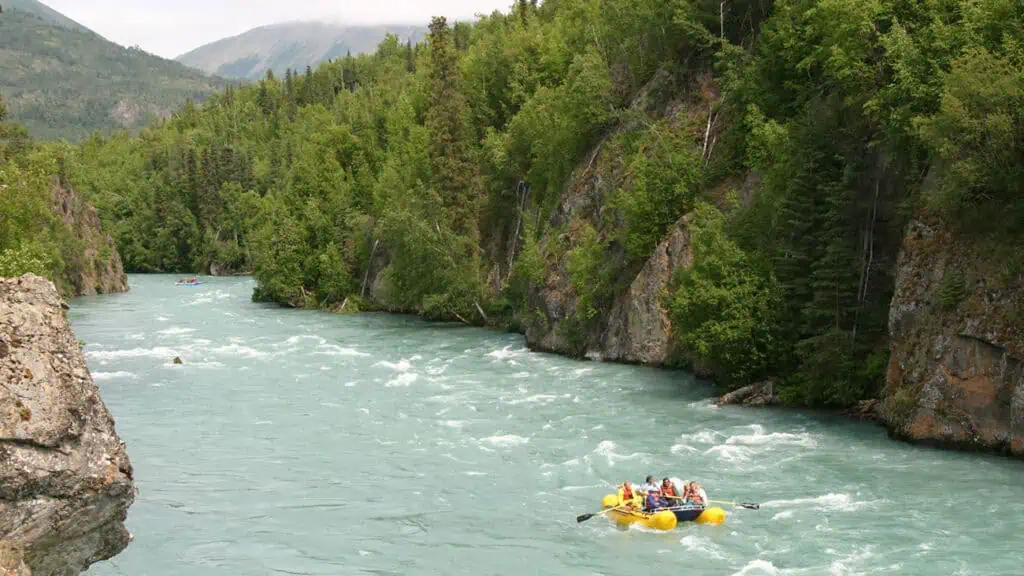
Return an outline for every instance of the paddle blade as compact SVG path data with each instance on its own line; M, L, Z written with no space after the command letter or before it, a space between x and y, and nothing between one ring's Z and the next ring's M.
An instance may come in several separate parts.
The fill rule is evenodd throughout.
M742 503L738 505L744 508L755 510L759 510L759 504L753 503Z
M585 514L577 516L576 519L577 523L581 523L586 521L590 519L596 515L597 514L591 513L587 513L589 514Z

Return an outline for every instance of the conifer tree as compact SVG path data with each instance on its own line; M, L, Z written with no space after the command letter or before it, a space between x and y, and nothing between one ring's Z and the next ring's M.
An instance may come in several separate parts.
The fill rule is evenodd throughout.
M427 113L426 124L431 136L430 147L433 186L449 216L449 220L457 232L476 237L474 174L469 149L471 135L466 124L468 106L460 90L457 56L452 41L452 33L444 17L435 17L430 26L431 60L431 88L430 107Z

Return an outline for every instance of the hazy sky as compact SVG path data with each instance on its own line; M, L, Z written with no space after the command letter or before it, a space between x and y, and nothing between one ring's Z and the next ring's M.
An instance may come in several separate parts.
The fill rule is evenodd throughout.
M113 41L126 46L138 45L144 50L168 58L173 58L201 45L263 25L293 20L330 19L352 24L407 23L428 23L432 15L444 15L450 19L471 17L477 13L489 13L496 9L507 10L514 0L104 0L41 0L46 4Z

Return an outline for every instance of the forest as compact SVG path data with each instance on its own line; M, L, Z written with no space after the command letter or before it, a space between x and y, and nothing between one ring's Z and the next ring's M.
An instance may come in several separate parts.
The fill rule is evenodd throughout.
M32 145L8 125L0 152L0 186L35 186L28 176L58 167L97 208L129 271L251 273L259 283L253 299L295 306L353 311L380 308L515 330L532 311L532 296L555 256L568 254L579 326L602 317L672 225L687 214L693 245L693 266L680 271L664 301L678 346L710 364L723 390L775 377L787 403L842 407L879 394L888 358L887 321L901 234L909 218L924 214L950 222L962 234L1006 251L1009 274L1024 270L1016 251L1024 218L1021 192L1024 136L1024 5L1012 0L526 0L470 24L434 19L425 42L405 45L388 36L373 54L343 58L217 93L201 105L190 103L137 134L95 135L75 146ZM599 223L566 236L551 221L572 172L600 145L611 146L629 177L604 205ZM27 228L0 220L0 271L45 264L16 242ZM636 113L634 98L654 92L651 98L684 102L676 120ZM365 280L381 253L387 256L380 298L367 298ZM1 199L26 223L42 212L23 195ZM751 194L736 185L754 175L758 184ZM37 251L60 255L58 246Z

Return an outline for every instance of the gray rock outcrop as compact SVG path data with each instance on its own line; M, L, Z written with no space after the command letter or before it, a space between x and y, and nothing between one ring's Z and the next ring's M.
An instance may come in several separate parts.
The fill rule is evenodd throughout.
M1024 457L1024 332L1020 314L1024 307L1024 277L1013 273L1004 258L986 249L981 241L959 237L940 221L920 218L909 225L899 258L895 294L891 302L889 325L892 349L880 417L894 436L912 441L956 448L990 451Z
M96 562L108 559L125 549L131 538L123 523L135 496L132 467L124 446L115 432L115 425L87 369L83 353L64 315L65 305L53 284L44 278L28 275L18 278L0 279L0 568L6 573L39 576L67 576L79 574Z

